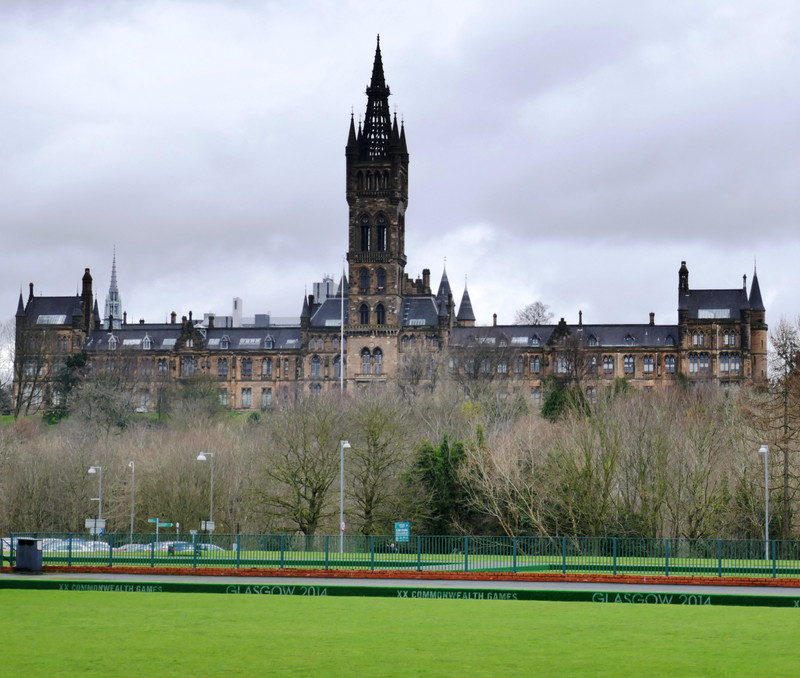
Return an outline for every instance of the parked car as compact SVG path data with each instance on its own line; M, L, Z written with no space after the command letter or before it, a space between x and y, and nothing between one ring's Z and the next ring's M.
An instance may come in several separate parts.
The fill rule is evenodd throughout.
M115 548L114 551L117 552L126 552L130 553L137 552L151 552L151 544L135 543L128 543Z

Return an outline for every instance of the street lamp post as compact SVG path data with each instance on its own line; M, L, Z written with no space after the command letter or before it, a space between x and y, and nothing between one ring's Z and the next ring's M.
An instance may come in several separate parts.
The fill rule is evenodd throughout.
M769 487L769 445L761 445L758 452L764 454L764 465L765 483L764 487L765 499L765 559L769 561Z
M340 443L340 545L340 554L343 553L343 545L345 532L344 509L344 448L351 448L350 443L346 440L341 440Z
M102 467L92 465L88 470L88 474L98 474L99 487L98 496L97 498L92 498L92 500L98 501L98 520L102 520Z
M130 530L130 543L133 543L134 522L135 492L135 468L134 461L130 461L128 465L131 470L131 507Z
M213 503L214 471L214 460L215 452L201 452L197 457L197 461L203 461L210 460L210 507L209 522L212 527L208 531L212 532L214 528L213 517Z

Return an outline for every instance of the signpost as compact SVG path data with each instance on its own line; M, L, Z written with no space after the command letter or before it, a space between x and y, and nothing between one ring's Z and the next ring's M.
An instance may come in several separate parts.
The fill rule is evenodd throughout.
M90 534L97 536L98 535L102 535L104 532L106 520L99 518L86 518L85 521L85 527L89 530Z
M409 542L410 538L410 522L395 522L395 542Z
M156 542L158 541L159 527L171 527L173 524L170 522L161 522L161 518L149 518L148 521L150 523L154 523L156 527Z

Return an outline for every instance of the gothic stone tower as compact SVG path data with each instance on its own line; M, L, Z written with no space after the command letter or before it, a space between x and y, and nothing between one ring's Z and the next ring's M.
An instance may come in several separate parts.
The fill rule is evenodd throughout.
M346 152L346 196L349 207L349 234L348 253L349 275L348 328L350 332L387 330L399 326L406 256L404 252L405 214L408 198L408 156L404 131L390 115L388 100L390 92L384 78L379 40L370 84L366 91L368 99L363 125L359 122L357 132L352 115Z

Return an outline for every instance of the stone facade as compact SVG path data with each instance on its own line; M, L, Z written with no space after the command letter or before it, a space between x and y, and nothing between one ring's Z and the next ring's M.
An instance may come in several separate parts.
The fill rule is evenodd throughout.
M591 395L602 384L621 377L642 388L665 387L683 376L690 381L711 381L726 385L766 380L767 326L757 275L750 288L692 291L685 261L678 271L678 324L657 326L651 313L649 324L633 325L566 323L536 326L478 326L466 288L457 312L446 271L434 295L428 268L418 280L405 274L405 216L408 203L408 155L404 125L390 114L380 49L377 45L363 125L351 117L346 150L346 198L349 205L347 271L333 297L304 297L299 324L272 324L265 314L247 326L216 326L212 315L199 322L190 316L163 324L128 323L125 315L102 323L94 298L89 268L85 272L80 297L36 297L32 286L26 303L20 295L17 317L15 388L18 409L26 413L54 406L57 395L52 383L67 356L87 352L91 374L126 374L140 411L155 410L161 394L170 384L202 375L215 382L224 405L242 411L262 409L293 399L299 390L311 393L402 379L426 380L436 368L449 370L459 379L491 379L539 399L546 376L582 384ZM118 300L114 260L112 287Z

